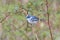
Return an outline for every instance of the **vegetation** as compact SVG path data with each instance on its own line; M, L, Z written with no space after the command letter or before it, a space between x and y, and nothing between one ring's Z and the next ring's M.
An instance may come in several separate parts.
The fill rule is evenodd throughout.
M60 0L46 0L48 1L44 0L0 0L0 40L60 40ZM38 21L40 22L40 26L33 25L29 24L26 20L26 17L24 13L26 13L28 11L29 14L36 16L39 18L45 19L45 22ZM47 22L49 21L49 22L49 26ZM49 16L49 20L48 19ZM33 26L33 30L32 28ZM50 30L49 28L50 26ZM38 28L39 27L41 28Z

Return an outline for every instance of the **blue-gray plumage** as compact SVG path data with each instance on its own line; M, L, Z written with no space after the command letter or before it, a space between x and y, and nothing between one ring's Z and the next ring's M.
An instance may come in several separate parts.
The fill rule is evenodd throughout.
M37 16L27 15L26 17L28 22L32 24L36 24L38 22L39 18L35 17Z

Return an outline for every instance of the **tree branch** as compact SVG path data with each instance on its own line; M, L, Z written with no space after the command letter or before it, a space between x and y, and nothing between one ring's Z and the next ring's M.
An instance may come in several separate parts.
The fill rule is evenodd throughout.
M52 32L50 24L49 20L50 22L49 17L48 6L48 0L46 0L46 6L47 10L48 20L48 24L50 32L51 40L53 40Z
M1 23L5 20L6 20L7 17L9 17L9 14L7 14L6 17L1 20L0 23Z

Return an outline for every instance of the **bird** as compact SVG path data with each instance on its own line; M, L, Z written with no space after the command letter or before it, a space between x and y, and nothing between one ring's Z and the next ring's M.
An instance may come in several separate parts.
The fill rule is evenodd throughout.
M36 24L39 20L39 18L35 16L31 15L28 14L26 17L27 21L31 24Z

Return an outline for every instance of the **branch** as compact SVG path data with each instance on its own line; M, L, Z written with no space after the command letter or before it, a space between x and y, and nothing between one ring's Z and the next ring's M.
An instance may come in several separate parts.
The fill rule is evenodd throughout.
M22 12L24 12L24 15L27 16L28 14L28 10L23 8L24 7L20 7L22 8ZM28 29L29 25L28 21L26 21L27 23L27 27ZM27 29L26 30L27 32Z
M0 22L1 23L8 18L6 17L9 17L9 14L7 14L5 18L3 18Z
M25 16L27 16L28 12L28 10L22 7L20 7L20 11L24 13Z
M46 0L46 6L47 10L48 20L48 24L50 32L51 40L53 40L52 32L50 24L49 20L50 22L49 17L48 6L48 0Z

